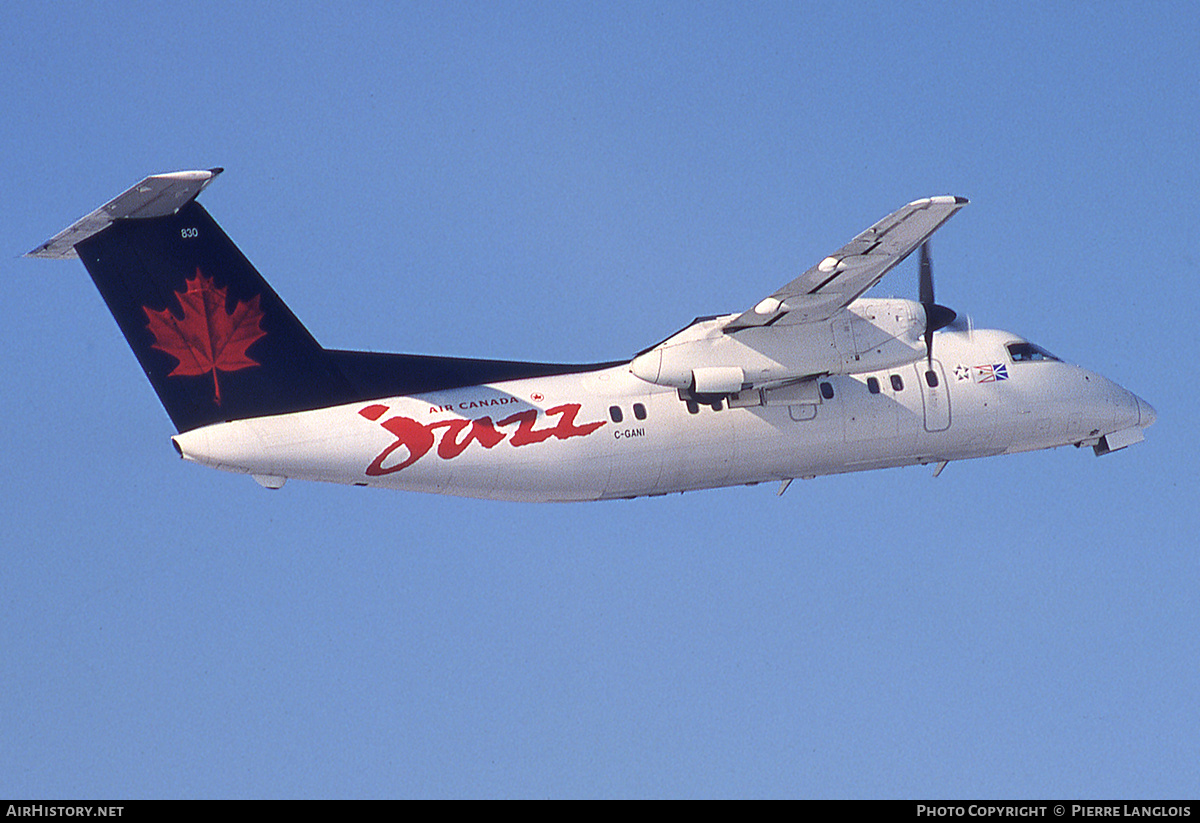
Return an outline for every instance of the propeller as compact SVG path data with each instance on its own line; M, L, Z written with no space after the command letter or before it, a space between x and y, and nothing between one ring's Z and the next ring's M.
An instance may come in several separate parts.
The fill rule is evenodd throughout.
M928 240L920 246L919 271L919 300L924 310L926 321L924 339L926 343L928 368L932 368L932 349L934 332L954 322L957 317L956 312L935 302L931 260L928 247Z

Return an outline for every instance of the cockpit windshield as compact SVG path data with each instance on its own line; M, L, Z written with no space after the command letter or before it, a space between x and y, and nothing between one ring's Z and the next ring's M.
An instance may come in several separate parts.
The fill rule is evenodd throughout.
M1060 359L1039 346L1026 342L1008 343L1007 349L1013 362L1050 361L1060 361Z

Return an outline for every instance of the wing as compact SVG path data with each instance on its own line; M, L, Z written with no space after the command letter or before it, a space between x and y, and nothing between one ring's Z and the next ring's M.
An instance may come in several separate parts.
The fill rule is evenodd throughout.
M926 240L947 220L968 202L964 197L938 196L912 202L868 228L843 247L724 326L726 333L757 326L814 322L825 320L860 296Z

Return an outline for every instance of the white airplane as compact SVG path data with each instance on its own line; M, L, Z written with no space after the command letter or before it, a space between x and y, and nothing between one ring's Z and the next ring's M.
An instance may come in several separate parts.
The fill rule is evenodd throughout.
M973 329L935 301L925 241L968 201L947 195L914 201L881 220L794 280L742 313L703 317L630 360L586 365L560 365L322 349L195 199L221 169L152 175L26 255L82 259L177 428L173 445L183 459L250 476L271 489L292 478L504 500L570 501L636 497L774 480L781 495L793 478L917 464L936 464L935 476L951 461L1075 444L1105 455L1139 441L1157 416L1149 404L1117 385L1006 331ZM920 302L860 296L920 246Z

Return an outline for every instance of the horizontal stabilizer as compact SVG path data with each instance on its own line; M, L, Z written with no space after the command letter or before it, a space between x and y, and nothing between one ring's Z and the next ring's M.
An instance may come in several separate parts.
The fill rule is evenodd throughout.
M183 171L154 175L146 178L106 204L79 220L24 256L54 259L78 259L75 246L122 218L150 218L167 216L176 213L199 194L224 169L216 168L208 170Z

